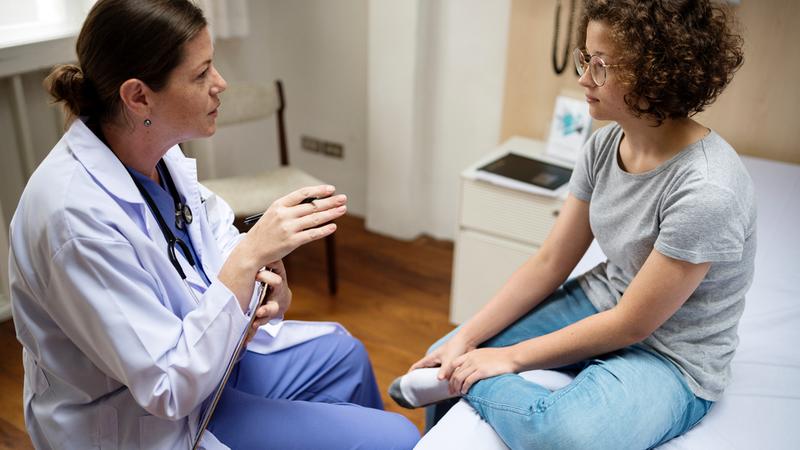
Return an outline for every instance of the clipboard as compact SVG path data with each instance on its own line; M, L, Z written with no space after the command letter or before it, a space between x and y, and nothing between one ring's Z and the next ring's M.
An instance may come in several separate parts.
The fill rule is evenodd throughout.
M200 426L191 448L193 450L197 450L204 433L208 426L230 376L234 367L246 345L246 338L249 330L255 321L256 315L256 310L266 302L268 292L271 288L264 283L260 283L260 291L258 300L256 306L253 310L247 326L238 343L236 348L228 362L225 372L213 395L211 402L203 415Z

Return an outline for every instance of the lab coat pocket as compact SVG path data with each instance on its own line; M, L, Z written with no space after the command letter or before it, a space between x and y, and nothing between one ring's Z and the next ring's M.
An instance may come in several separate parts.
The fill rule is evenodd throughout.
M140 448L145 449L176 449L189 447L187 423L185 419L174 421L150 415L139 417Z
M98 432L99 448L103 450L109 449L114 450L118 448L117 444L118 440L118 428L117 411L115 407L107 404L99 406L96 411L98 415L96 421L98 428Z
M35 378L34 388L37 395L43 394L50 387L49 383L45 374L40 367L37 366L34 378Z
M23 357L23 363L25 374L29 378L28 380L30 387L35 395L40 396L50 387L49 382L45 374L33 358L27 357Z

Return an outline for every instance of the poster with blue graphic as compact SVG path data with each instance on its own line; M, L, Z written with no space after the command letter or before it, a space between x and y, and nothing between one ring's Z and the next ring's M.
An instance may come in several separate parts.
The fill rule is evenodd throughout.
M557 96L547 144L547 154L572 163L576 162L581 148L588 138L591 131L591 119L587 102L564 96Z

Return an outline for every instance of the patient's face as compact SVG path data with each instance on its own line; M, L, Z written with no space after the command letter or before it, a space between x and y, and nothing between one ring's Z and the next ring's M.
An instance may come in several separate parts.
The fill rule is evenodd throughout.
M606 72L606 80L602 86L598 86L593 82L589 69L580 77L579 84L583 87L590 114L594 119L619 121L632 116L623 99L628 90L620 78L618 69L614 67L607 67ZM606 23L598 21L590 21L587 26L586 39L586 51L589 55L598 56L608 65L621 64L615 44L611 38L611 29Z

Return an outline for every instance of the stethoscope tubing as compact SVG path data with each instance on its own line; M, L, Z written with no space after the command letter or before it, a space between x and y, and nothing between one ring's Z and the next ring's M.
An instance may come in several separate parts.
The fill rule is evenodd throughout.
M186 280L187 277L180 263L175 249L176 245L180 247L190 266L194 268L196 265L195 261L187 244L181 239L176 237L165 221L153 199L130 171L132 169L128 169L130 175L133 181L155 218L157 223L167 242L168 246L168 256L173 266L180 276L182 280ZM158 165L163 168L162 173L171 196L176 205L181 205L180 201L176 199L177 191L174 183L162 159ZM190 219L187 223L191 223Z

